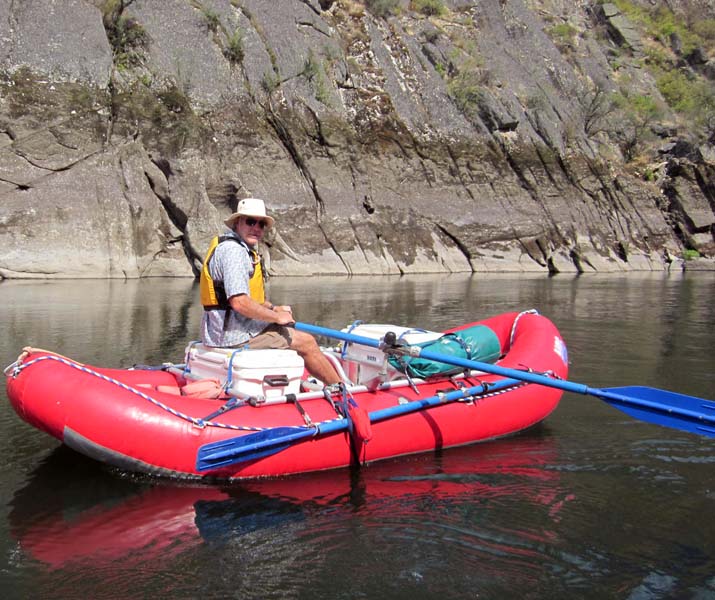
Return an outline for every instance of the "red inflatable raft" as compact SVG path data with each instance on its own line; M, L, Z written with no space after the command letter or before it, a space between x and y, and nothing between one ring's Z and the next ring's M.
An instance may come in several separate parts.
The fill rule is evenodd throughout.
M344 342L339 347L323 350L346 381L339 391L309 391L301 359L292 351L210 349L194 343L188 347L185 364L160 368L109 369L89 366L47 351L28 349L6 370L8 395L19 417L84 455L125 470L182 478L249 478L315 471L473 443L515 434L543 420L557 407L562 390L473 370L444 373L421 378L402 374L391 358L375 348ZM528 370L559 378L567 377L567 353L559 332L548 319L531 311L501 315L450 330L457 335L476 327L489 332L498 345L498 366L517 371ZM361 336L379 337L387 331L399 330L411 344L443 335L386 326L365 325L353 330ZM224 392L218 396L207 382L218 379Z

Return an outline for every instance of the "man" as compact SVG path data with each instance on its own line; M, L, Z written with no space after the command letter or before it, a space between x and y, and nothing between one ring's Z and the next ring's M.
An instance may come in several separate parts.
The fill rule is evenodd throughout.
M340 383L340 378L311 335L290 327L294 322L291 307L286 305L276 306L266 299L261 262L256 247L263 237L266 229L273 226L275 220L267 215L263 199L247 198L238 202L237 211L224 221L230 231L213 239L202 268L200 280L201 301L204 308L201 329L202 342L207 346L222 347L235 347L246 346L251 349L293 349L303 358L308 371L327 385Z

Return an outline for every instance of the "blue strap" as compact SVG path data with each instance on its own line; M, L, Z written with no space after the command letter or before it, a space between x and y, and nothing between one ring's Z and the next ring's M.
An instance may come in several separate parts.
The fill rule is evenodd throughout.
M348 328L348 332L346 333L350 333L358 326L364 322L361 320L355 320ZM342 348L341 353L341 358L345 360L347 349L351 342L345 341Z
M424 329L416 328L411 328L406 330L402 333L400 335L397 340L402 340L408 335L414 333L428 333L428 331Z
M232 371L233 360L236 354L244 351L244 346L235 350L231 354L228 364L228 368L227 379L224 385L224 390L229 391L232 385L232 381L233 369Z
M191 372L190 369L190 356L191 350L195 345L201 343L197 340L195 341L191 341L186 351L185 358L185 362L183 372L184 376L185 375Z

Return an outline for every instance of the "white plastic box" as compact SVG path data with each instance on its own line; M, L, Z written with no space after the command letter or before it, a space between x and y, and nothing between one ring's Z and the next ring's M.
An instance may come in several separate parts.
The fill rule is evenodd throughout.
M192 344L186 348L186 360L189 371L194 377L219 379L222 383L227 382L229 362L232 368L232 380L229 392L236 394L246 394L252 397L270 399L293 393L297 395L300 391L300 384L304 371L304 361L294 350L265 349L256 350L208 347L202 344Z
M341 354L344 358L347 376L355 383L368 386L369 387L404 376L390 365L384 352L376 348L351 342L343 342L343 350ZM408 345L412 345L435 340L442 336L441 333L386 324L362 324L351 328L344 328L343 332L379 341L389 332L395 333L397 340Z

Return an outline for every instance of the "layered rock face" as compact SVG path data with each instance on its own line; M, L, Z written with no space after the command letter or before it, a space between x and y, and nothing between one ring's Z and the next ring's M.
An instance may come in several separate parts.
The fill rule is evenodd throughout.
M196 276L209 241L241 197L263 197L277 222L263 249L270 273L277 275L418 273L423 272L599 272L666 269L687 252L707 258L715 256L715 148L684 133L671 119L647 125L661 137L648 165L631 160L615 132L629 125L618 106L602 101L626 82L642 96L661 98L653 78L641 67L649 39L616 5L582 2L502 0L471 1L243 0L0 0L0 276L10 278ZM705 82L712 71L706 51L694 65L683 64Z

